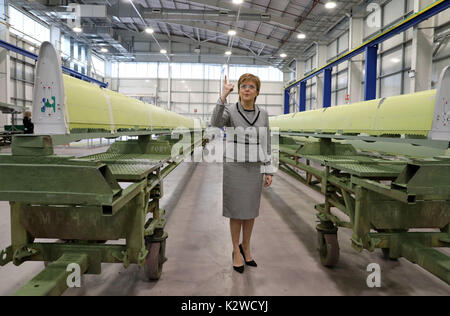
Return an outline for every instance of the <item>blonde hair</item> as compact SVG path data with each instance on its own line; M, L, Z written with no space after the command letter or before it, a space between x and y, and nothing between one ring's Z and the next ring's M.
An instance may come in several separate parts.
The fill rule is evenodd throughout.
M256 88L259 95L261 85L261 81L260 81L259 77L249 73L245 73L247 74L243 74L239 79L238 84L238 90L239 92L242 83L248 81L252 81L256 84ZM254 101L256 101L256 96ZM240 97L239 98L240 100Z
M24 117L31 117L31 113L32 115L31 111L25 111L24 113Z

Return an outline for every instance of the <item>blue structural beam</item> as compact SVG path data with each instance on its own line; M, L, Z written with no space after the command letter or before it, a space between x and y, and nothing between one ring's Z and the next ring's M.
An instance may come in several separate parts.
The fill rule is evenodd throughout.
M284 92L284 114L288 114L290 110L289 108L290 104L290 90L287 90L287 88Z
M323 92L323 108L326 108L331 107L332 84L332 68L326 68L324 72Z
M299 111L302 112L306 111L306 82L302 82L300 85L299 102Z
M364 99L365 101L372 100L376 99L377 85L377 71L378 45L366 47L365 78Z
M0 47L2 47L10 51L20 54L36 61L38 60L38 55L37 55L26 50L11 44L5 41L1 40L0 41ZM63 66L62 68L63 72L64 72L70 75L79 79L94 83L104 88L105 88L109 85L106 83L104 83L91 77L85 75Z
M379 34L364 43L360 46L352 50L340 57L334 60L305 77L291 84L285 88L287 90L299 85L317 76L326 70L336 66L343 62L347 61L360 54L365 52L368 47L374 47L379 44L396 35L403 32L412 27L449 8L450 6L450 0L439 0L434 2L427 7L394 26Z

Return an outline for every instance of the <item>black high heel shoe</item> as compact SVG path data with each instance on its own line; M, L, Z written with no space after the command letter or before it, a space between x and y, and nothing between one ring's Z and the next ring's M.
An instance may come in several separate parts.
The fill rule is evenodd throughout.
M246 261L245 256L242 245L240 243L239 248L241 253L244 259L245 264L249 266L256 267L257 267L257 265L255 261L254 260L248 261Z
M233 265L233 269L238 272L242 274L244 271L244 265L240 266L237 267ZM234 263L234 251L232 254L232 260ZM245 262L245 259L244 260Z

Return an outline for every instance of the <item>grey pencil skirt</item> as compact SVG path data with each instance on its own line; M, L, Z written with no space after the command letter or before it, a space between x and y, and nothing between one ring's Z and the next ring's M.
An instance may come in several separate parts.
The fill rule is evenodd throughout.
M246 220L255 219L259 214L260 202L263 185L263 180L264 176L261 172L261 162L244 163L240 162L223 162L223 216L228 218Z

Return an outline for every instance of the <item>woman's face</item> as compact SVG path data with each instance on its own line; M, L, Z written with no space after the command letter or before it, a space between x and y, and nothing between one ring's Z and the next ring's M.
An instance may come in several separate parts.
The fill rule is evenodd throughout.
M241 85L239 88L239 95L241 99L241 102L253 102L258 95L259 93L257 90L257 86L255 82L250 80L241 83Z

